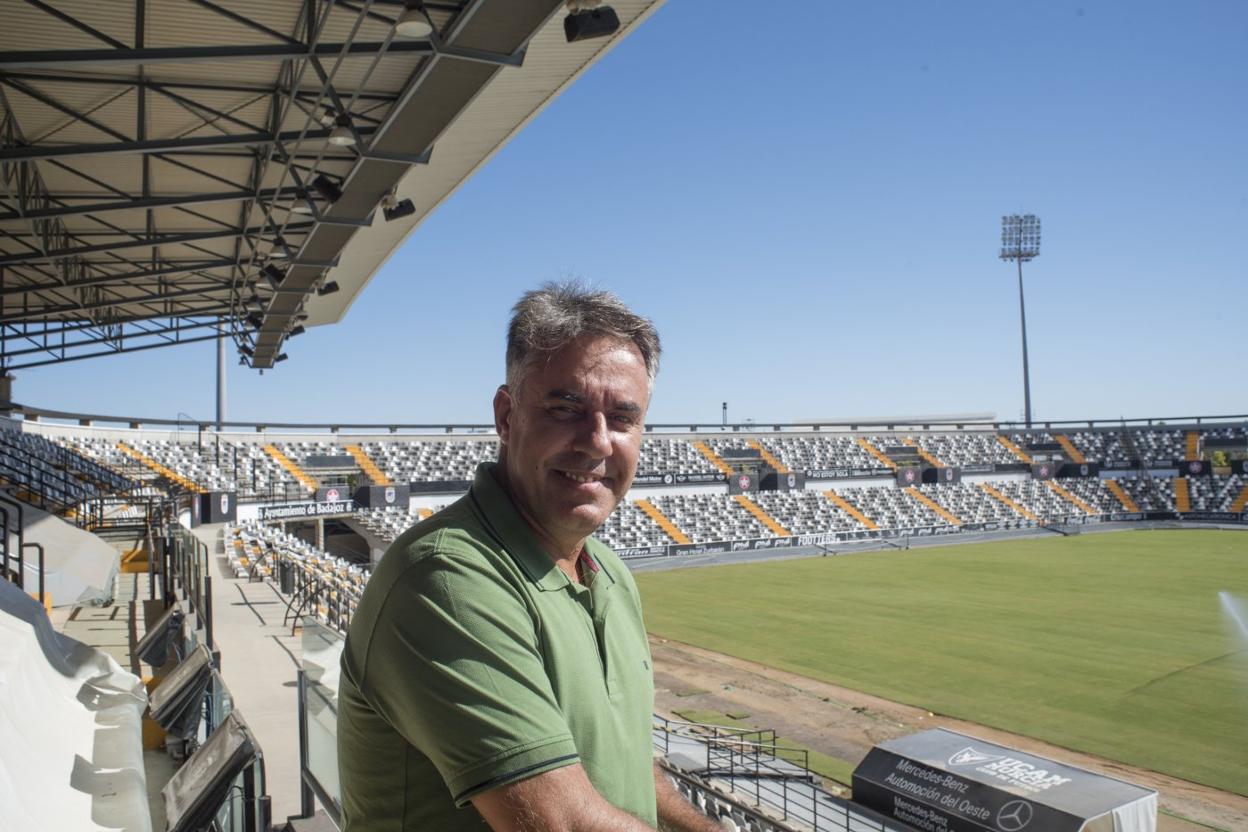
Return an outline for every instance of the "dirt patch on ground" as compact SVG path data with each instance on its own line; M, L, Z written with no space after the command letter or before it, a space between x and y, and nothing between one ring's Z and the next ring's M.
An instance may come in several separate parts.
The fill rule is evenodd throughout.
M750 723L854 765L878 742L933 727L943 727L979 736L988 740L1117 777L1157 790L1161 809L1170 814L1159 817L1159 832L1208 832L1196 823L1222 830L1248 830L1248 798L976 724L932 714L924 710L681 643L652 637L657 710L669 716L676 710L697 709L750 714Z

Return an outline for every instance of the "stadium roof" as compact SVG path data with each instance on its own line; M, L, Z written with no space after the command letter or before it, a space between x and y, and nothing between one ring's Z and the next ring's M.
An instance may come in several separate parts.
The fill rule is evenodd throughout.
M424 37L403 37L394 24L410 4L392 0L129 0L0 0L0 369L17 369L231 335L251 367L272 367L295 327L337 322L407 234L586 68L643 21L663 0L612 1L622 24L613 37L565 42L563 0L450 0L422 3L433 32ZM380 208L391 193L395 201L411 200L411 213L386 221Z

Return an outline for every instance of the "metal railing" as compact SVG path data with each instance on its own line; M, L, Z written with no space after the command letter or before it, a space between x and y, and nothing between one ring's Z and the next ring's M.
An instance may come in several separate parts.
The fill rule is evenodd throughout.
M162 535L157 538L160 542L163 584L162 594L167 606L180 596L195 615L198 626L204 629L204 642L210 651L214 651L212 577L209 568L210 564L208 547L184 527L168 522Z
M800 829L818 832L900 832L906 827L823 789L819 777L808 769L808 751L778 744L774 731L733 728L670 720L655 714L653 738L655 748L671 759L663 768L692 786L716 791L719 799L761 810L763 822L777 829ZM695 758L704 766L700 769L688 769L680 764Z

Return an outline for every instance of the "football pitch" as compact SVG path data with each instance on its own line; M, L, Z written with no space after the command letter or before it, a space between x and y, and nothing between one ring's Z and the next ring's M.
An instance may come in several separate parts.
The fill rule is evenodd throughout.
M1163 530L1091 534L637 574L651 633L912 705L1238 793L1248 795L1248 632L1248 532Z

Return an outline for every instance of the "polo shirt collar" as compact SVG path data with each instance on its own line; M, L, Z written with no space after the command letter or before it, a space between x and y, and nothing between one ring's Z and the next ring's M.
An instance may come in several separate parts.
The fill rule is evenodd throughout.
M497 463L487 462L477 466L471 492L475 504L483 514L483 519L500 544L514 559L530 579L544 591L560 590L572 583L541 545L536 536L498 480L496 472Z

